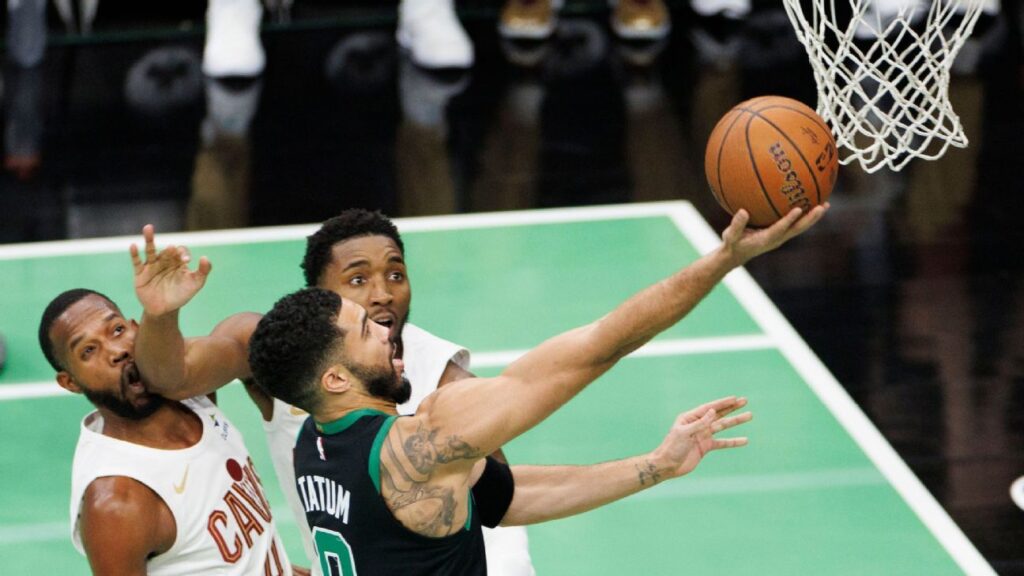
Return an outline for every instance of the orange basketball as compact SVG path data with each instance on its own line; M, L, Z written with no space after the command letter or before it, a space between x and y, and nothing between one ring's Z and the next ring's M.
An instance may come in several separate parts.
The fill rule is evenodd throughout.
M779 96L762 96L740 103L723 116L712 132L706 148L705 165L706 176L716 200L731 215L741 208L748 210L751 225L761 227L771 225L795 207L801 207L805 212L827 200L836 181L838 170L838 157L832 132L815 111L799 101Z

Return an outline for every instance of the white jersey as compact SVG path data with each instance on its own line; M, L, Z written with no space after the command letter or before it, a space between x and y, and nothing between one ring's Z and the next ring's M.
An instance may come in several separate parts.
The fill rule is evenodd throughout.
M440 338L412 324L405 324L402 333L404 370L412 389L409 401L398 406L399 414L414 414L423 399L436 390L449 361L468 371L470 363L470 354L467 349ZM299 431L308 414L274 398L272 421L264 422L270 454L283 491L301 532L303 543L315 575L320 575L319 564L312 543L311 532L306 521L305 511L298 496L294 474L293 451ZM490 576L532 576L534 572L529 554L525 527L483 528L487 554L488 572Z
M197 397L181 402L199 416L203 426L202 438L192 447L176 450L154 449L102 435L103 417L96 411L83 418L73 464L70 515L73 545L84 555L78 520L83 495L92 481L100 477L121 476L131 478L147 486L162 499L174 517L177 532L173 547L146 562L147 573L151 576L196 575L240 576L247 575L291 576L292 571L260 482L240 433L207 397Z

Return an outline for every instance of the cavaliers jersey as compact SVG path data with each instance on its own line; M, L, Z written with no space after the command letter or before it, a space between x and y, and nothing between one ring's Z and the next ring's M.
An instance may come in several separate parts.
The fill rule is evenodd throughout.
M468 518L464 526L454 534L437 538L420 535L402 525L387 506L380 492L380 448L396 417L373 410L357 410L336 421L318 425L310 418L304 423L294 450L296 488L312 531L313 541L322 573L341 576L369 576L401 574L405 576L486 576L486 558L479 516L470 494Z
M204 575L246 576L250 575L291 576L291 567L279 537L261 483L239 432L216 406L204 396L181 402L200 417L203 427L201 439L189 448L174 450L154 449L102 435L103 417L96 411L83 418L73 464L70 515L73 544L84 555L78 519L83 495L92 481L100 477L125 476L146 485L162 499L174 517L177 532L173 546L167 551L148 560L146 565L149 576Z

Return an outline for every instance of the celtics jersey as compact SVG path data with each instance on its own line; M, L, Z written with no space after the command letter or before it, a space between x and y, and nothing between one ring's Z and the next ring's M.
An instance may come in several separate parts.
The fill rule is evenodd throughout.
M336 421L318 426L310 418L303 424L294 452L296 485L307 519L322 572L326 576L370 576L400 574L404 576L486 575L486 559L480 521L470 496L469 517L463 529L452 535L436 538L420 535L402 525L387 506L380 492L380 450L384 439L396 418L374 410L358 410Z

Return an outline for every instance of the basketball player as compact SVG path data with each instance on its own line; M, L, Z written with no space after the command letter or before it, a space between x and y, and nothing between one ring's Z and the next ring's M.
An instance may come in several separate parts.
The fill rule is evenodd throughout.
M484 457L544 419L623 357L681 319L732 269L802 233L821 218L828 206L814 208L804 219L797 208L769 229L746 231L747 213L741 209L723 234L723 245L681 271L641 292L598 321L555 337L514 362L499 377L463 379L437 390L423 401L414 415L399 417L397 408L410 394L408 382L401 377L404 367L388 329L370 320L364 307L321 288L308 288L281 299L260 322L250 342L249 360L257 382L275 397L310 412L294 449L297 483L324 573L486 574L481 519L469 490L487 463ZM509 503L501 522L505 525L529 524L580 513L691 471L709 450L745 445L746 439L715 439L713 434L750 420L749 413L723 418L745 404L745 399L730 397L712 402L680 415L662 444L648 455L586 467L547 467L515 466L504 497Z
M372 319L386 327L405 361L405 373L411 385L411 397L400 406L401 413L414 413L421 400L438 387L459 379L470 377L468 351L406 322L409 314L411 295L404 259L404 245L394 224L380 213L352 209L328 220L309 238L303 264L307 285L330 289L345 297L353 299L372 311ZM171 304L154 301L145 307L140 335L143 341L152 338L153 345L142 347L139 362L147 376L147 386L170 397L179 397L206 394L235 378L248 376L248 365L234 373L224 372L220 378L204 380L201 388L183 387L181 383L190 380L168 363L172 358L183 358L182 339L177 327L176 314L168 315ZM295 487L293 451L298 433L308 414L268 395L248 380L246 389L262 414L273 464L283 491L294 514L316 574L317 562L304 510ZM485 528L488 571L493 576L529 576L534 574L525 527ZM136 270L148 264L169 288L173 283L190 284L197 291L209 270L207 263L194 272L188 271L183 249L168 247L157 254L152 226L144 229L146 264L134 253ZM235 366L248 360L244 350L240 359L234 357L224 366ZM158 293L162 289L158 282L146 289ZM495 457L501 462L505 460L499 450ZM495 475L500 467L494 463Z
M45 356L56 371L57 384L71 392L84 394L97 409L84 418L73 464L70 516L74 546L86 556L95 575L284 575L309 573L290 565L257 474L239 432L210 399L200 396L179 402L166 399L148 390L134 362L137 328L110 299L92 290L76 289L59 294L45 309L39 328L39 341ZM239 368L220 364L226 350L245 349L252 319L241 316L222 322L207 337L190 340L189 375L197 380L220 379L219 371Z

